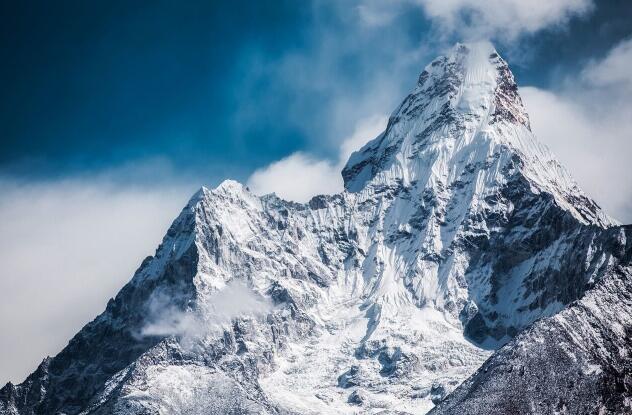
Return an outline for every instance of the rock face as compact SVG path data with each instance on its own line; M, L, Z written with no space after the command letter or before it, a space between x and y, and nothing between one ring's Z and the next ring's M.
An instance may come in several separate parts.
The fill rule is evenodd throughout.
M478 371L432 411L432 415L455 414L463 415L488 413L489 408L494 408L495 414L632 414L632 268L629 261L632 250L628 247L628 265L615 268L602 277L586 295L555 316L539 321L521 333L513 340L494 354ZM632 235L632 229L628 228L626 234L628 241Z
M479 368L496 348L510 342L493 356L516 347L515 336L538 319L555 315L596 285L600 287L629 262L628 234L585 196L559 162L533 136L511 72L490 44L456 45L450 53L433 61L422 73L414 90L391 116L386 131L352 155L344 170L345 192L330 196L315 196L307 205L284 201L274 195L256 196L237 182L226 181L212 191L202 187L176 219L153 257L147 258L131 280L107 306L106 311L82 329L59 355L47 359L20 385L7 384L0 392L0 414L58 414L259 413L263 414L426 413ZM466 398L448 398L448 402L467 402ZM577 382L578 392L590 384Z

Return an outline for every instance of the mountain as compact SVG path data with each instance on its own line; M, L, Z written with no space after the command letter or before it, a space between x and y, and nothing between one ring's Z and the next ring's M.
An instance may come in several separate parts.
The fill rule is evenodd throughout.
M543 414L623 414L632 413L632 270L630 262L632 250L627 247L627 265L615 268L602 277L586 295L555 316L539 321L521 333L512 341L493 355L474 375L431 411L432 415L451 414L467 415L486 413L490 407L500 414L534 413ZM628 228L626 233L629 246L632 229Z
M259 197L237 182L227 180L215 189L201 188L173 223L153 257L146 258L129 283L111 300L102 314L84 327L56 357L46 359L21 385L8 384L0 392L0 414L109 414L206 413L259 414L425 413L441 402L468 402L467 382L444 400L462 382L499 359L523 340L530 344L538 341L537 328L563 316L591 295L601 297L600 287L629 263L629 230L607 216L578 186L551 153L533 135L511 70L490 44L459 44L425 68L411 93L393 113L384 132L351 156L342 173L346 189L341 194L316 196L305 204L284 201L273 194ZM562 321L555 326L562 336L571 333ZM596 344L587 340L581 345L599 355ZM591 383L577 383L578 394Z

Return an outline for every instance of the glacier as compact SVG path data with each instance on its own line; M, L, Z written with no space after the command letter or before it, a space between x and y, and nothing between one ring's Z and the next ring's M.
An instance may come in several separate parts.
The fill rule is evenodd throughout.
M513 367L530 366L515 350L541 353L540 366L557 343L554 331L577 338L568 348L581 344L586 355L576 356L590 369L593 343L579 337L597 338L606 333L590 325L593 317L607 326L609 310L600 305L590 318L577 316L579 335L565 317L599 296L605 284L629 284L630 230L605 214L581 189L555 157L535 138L510 68L489 42L458 44L424 68L413 90L392 114L384 132L351 155L342 172L345 190L335 195L317 195L305 204L282 200L274 194L258 196L240 183L228 179L214 189L200 188L173 223L153 256L145 259L129 283L108 304L104 312L84 327L56 357L48 358L20 385L8 384L0 390L0 414L356 414L415 414L486 413L494 402L480 398L502 390L507 394L529 389L513 378L503 383L492 369L511 359ZM630 303L621 303L619 327L612 332L630 336ZM540 396L526 393L519 409L526 413L551 413L532 405ZM620 398L614 407L598 406L595 394L591 408L629 408L630 401ZM573 393L581 394L596 383L577 382ZM620 356L629 353L630 345L616 342ZM604 355L615 354L613 345Z

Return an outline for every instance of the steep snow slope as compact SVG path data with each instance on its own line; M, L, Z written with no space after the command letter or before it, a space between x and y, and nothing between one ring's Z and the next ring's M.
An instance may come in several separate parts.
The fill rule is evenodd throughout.
M145 260L135 275L99 317L82 329L59 355L45 361L24 383L0 389L0 414L293 413L379 413L385 410L424 414L479 367L492 352L538 318L559 312L621 261L622 241L611 236L620 229L585 195L550 153L534 139L510 69L489 44L457 45L447 56L438 58L425 69L413 91L392 115L385 132L352 155L343 172L346 190L334 196L315 196L307 205L284 201L273 195L257 197L237 182L227 181L214 190L200 189L173 224L154 256Z

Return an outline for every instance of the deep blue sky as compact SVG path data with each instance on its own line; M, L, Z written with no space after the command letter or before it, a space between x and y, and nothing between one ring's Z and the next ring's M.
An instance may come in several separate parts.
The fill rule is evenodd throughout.
M334 156L339 139L350 133L356 120L372 111L391 111L425 65L451 38L438 40L420 8L406 5L391 24L378 28L359 27L354 15L355 3L288 1L233 1L228 2L120 1L5 1L0 8L0 89L0 173L32 177L54 177L101 170L109 167L159 157L211 184L228 175L243 180L254 169L300 149L322 156ZM549 88L563 72L571 72L589 59L598 58L632 31L632 8L627 1L601 1L590 15L571 21L567 28L541 31L509 46L501 39L496 39L497 48L509 59L520 84ZM401 56L421 47L415 58L402 63ZM377 92L376 82L391 80Z

